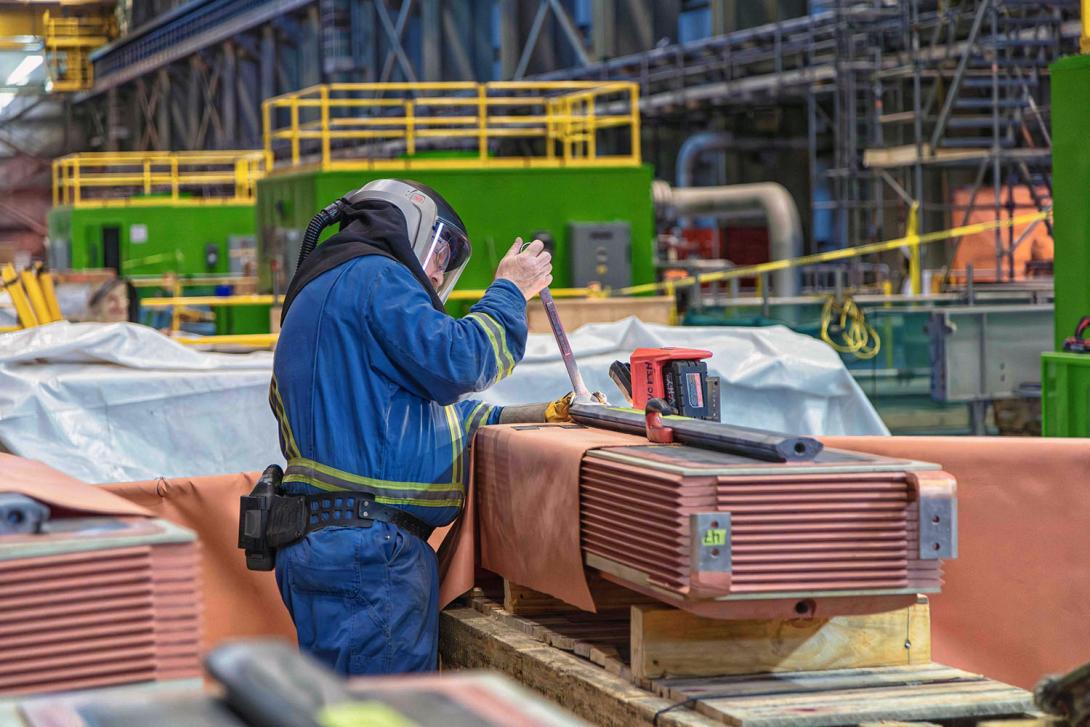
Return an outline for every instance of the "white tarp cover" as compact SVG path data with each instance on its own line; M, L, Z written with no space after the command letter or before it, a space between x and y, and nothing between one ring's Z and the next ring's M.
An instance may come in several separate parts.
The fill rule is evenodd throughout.
M131 324L61 323L0 336L0 447L15 454L39 460L87 482L111 482L256 470L281 460L275 423L266 400L272 360L270 353L231 354L201 352L182 346L149 328ZM886 427L834 352L822 343L784 328L684 328L650 325L631 319L616 323L583 326L570 337L587 385L620 401L607 368L637 347L670 345L708 349L713 353L709 368L722 378L722 420L747 426L817 435L888 434ZM525 357L512 376L476 397L497 404L518 404L551 399L571 389L552 335L531 335Z

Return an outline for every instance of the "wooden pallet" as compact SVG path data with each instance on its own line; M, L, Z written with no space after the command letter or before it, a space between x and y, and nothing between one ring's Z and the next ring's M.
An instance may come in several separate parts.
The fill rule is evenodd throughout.
M630 683L662 708L684 704L662 715L658 724L691 724L698 713L704 721L741 727L803 727L895 721L975 721L1025 715L1033 710L1030 693L968 672L930 663L930 646L925 607L899 617L887 613L872 624L875 633L863 634L865 623L847 620L820 639L804 624L769 634L743 622L717 624L724 631L709 638L708 625L689 622L695 616L679 611L681 621L658 630L640 624L649 612L662 620L661 607L638 606L593 614L567 608L555 613L540 613L543 602L530 594L519 600L538 616L516 615L479 591L468 599L468 604L495 625L494 635L506 632L528 638L601 669L603 678ZM729 668L780 672L726 676L662 676L632 663L634 635L645 641L635 649L654 654L672 669L707 670L709 664L727 664ZM740 661L741 650L722 661L707 656L734 643L751 646L751 662ZM533 666L490 665L524 680ZM588 719L602 723L598 716L565 703L562 692L550 695ZM650 703L637 700L623 709L640 707L643 720ZM856 655L855 668L829 668L851 662L852 649ZM752 649L756 638L767 643L763 649ZM892 648L894 638L903 642L899 651ZM615 698L608 709L621 709ZM649 642L657 644L651 652L645 651ZM474 666L491 666L486 662L472 662ZM585 710L592 701L580 701ZM724 643L714 642L725 633Z
M692 679L663 679L654 681L654 692L676 702L692 702L696 711L729 725L740 727L821 727L893 720L909 721L968 720L972 722L1002 716L1018 716L1033 710L1032 699L1028 692L975 674L936 664L914 666L835 670Z

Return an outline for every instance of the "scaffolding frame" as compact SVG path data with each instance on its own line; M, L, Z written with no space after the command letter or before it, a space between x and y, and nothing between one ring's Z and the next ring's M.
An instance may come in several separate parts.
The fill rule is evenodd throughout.
M1050 208L1051 142L1048 132L1048 65L1062 55L1079 51L1079 0L900 0L827 0L819 12L684 44L677 44L535 78L628 79L639 84L646 129L702 107L727 116L750 113L755 105L802 104L806 118L805 139L799 139L808 151L812 232L820 211L834 215L834 247L862 244L897 236L906 230L911 216L919 233L966 225L976 211L984 208L977 193L987 184L993 188L993 220ZM996 229L996 280L1012 280L1014 252L1027 237L1006 226ZM1034 204L1029 209L1017 207L1009 190L1026 187ZM969 190L966 205L937 197L957 187ZM819 202L814 191L827 184L831 199ZM1051 234L1051 221L1041 221Z

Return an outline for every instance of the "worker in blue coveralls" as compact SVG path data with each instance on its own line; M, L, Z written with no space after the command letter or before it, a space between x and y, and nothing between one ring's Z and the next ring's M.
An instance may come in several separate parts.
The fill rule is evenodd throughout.
M457 320L445 313L444 302L471 256L470 242L461 219L437 192L417 182L386 179L372 182L326 209L325 223L340 220L340 231L302 259L287 291L270 395L287 464L281 489L285 495L304 495L309 517L304 536L276 553L276 578L303 650L343 674L376 674L431 670L436 667L438 627L438 569L436 556L426 541L433 528L453 522L463 507L468 476L468 446L479 426L504 422L564 420L569 397L547 404L500 408L463 398L506 377L523 355L527 336L526 303L551 282L552 259L538 240L524 248L518 239L500 262L493 283L467 316Z

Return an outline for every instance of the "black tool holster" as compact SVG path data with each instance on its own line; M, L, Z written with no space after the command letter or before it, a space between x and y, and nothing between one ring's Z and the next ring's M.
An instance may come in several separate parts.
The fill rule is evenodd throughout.
M293 539L284 539L286 526L291 530L300 532L294 539L302 536L302 525L305 521L304 506L297 498L285 498L278 494L284 471L277 465L271 465L265 469L249 496L240 497L240 509L238 547L245 551L247 568L256 571L271 571L275 566L276 549ZM292 513L292 504L298 512Z
M431 526L402 510L377 503L374 495L362 492L326 493L307 495L284 496L280 493L283 471L278 465L270 465L264 472L249 495L240 498L240 513L238 547L245 551L248 570L267 571L275 569L276 550L297 541L311 532L332 526L370 528L375 521L387 522L426 542L433 530Z

